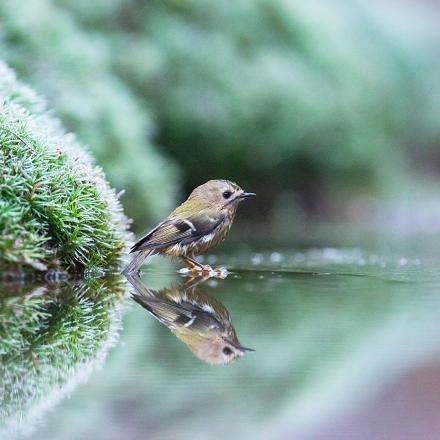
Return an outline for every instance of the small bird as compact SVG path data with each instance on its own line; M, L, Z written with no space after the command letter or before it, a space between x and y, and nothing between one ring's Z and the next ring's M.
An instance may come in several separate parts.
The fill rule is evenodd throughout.
M214 298L195 288L201 278L194 278L179 286L161 290L157 292L149 289L142 284L139 277L126 277L134 287L133 299L150 313L160 322L170 329L173 334L186 345L196 357L210 364L217 365L226 364L243 356L246 351L255 351L241 345L238 340L229 313L224 305Z
M213 269L209 266L200 264L194 260L195 256L206 252L224 240L233 222L238 205L241 201L255 195L255 193L245 192L237 184L227 180L211 180L194 189L186 201L176 208L169 216L150 231L131 248L130 253L138 253L122 272L126 275L137 273L145 259L150 255L159 254L182 258L191 272L212 273Z

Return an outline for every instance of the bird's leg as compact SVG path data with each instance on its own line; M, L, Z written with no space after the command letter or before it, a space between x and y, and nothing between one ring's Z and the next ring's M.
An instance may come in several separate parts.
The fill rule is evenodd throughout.
M196 261L188 256L181 256L187 266L188 271L192 273L196 273L208 278L211 277L225 278L229 272L224 268L213 269L210 265L204 265Z
M208 272L212 270L211 266L202 264L193 259L188 256L182 256L182 258L187 266L187 268L191 271Z

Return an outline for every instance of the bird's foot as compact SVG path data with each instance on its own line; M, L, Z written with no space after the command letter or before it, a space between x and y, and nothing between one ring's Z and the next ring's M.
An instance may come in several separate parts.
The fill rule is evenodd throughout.
M179 270L180 273L185 274L192 277L202 277L206 279L213 277L223 279L227 277L229 273L226 268L222 267L214 268L208 265L197 264L183 268Z
M184 273L191 277L202 277L206 279L213 277L220 278L226 278L229 273L226 268L222 267L213 269L210 265L204 265L191 258L186 255L183 259L187 267L180 270L180 273Z

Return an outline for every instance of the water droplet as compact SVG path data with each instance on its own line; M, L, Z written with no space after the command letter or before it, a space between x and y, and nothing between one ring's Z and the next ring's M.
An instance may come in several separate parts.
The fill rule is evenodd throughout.
M283 258L282 254L278 252L272 252L270 255L270 261L275 263L280 262Z
M406 266L408 262L407 258L403 257L401 259L400 257L399 264L401 266Z

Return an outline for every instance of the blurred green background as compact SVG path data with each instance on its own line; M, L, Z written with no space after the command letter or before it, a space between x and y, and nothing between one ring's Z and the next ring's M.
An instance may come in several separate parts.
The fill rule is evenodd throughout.
M163 216L195 186L211 178L229 178L258 193L259 203L246 209L262 224L281 224L294 218L315 219L340 219L353 214L349 209L352 199L399 197L413 190L431 192L439 176L440 110L440 43L439 10L435 3L410 1L366 2L351 0L293 2L278 0L199 1L73 0L5 0L0 3L0 54L18 75L46 97L66 126L90 147L114 188L127 191L122 199L127 215L134 219L134 231L141 232ZM353 216L363 218L363 211Z

